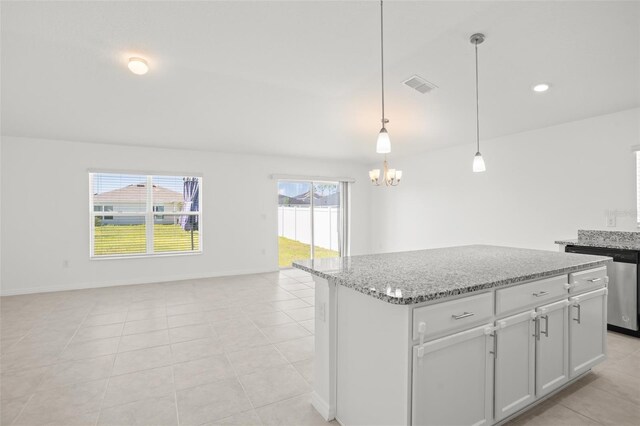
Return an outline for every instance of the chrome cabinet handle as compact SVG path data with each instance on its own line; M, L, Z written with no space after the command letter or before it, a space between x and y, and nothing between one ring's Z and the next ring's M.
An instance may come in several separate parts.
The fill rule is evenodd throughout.
M539 334L538 338L540 338L540 334L544 334L547 337L549 337L548 330L548 323L549 323L548 319L548 315L543 315L539 317L545 320L545 327L544 331L540 331Z
M602 278L594 278L592 279L587 279L586 281L593 283L598 282L602 280Z
M531 294L535 297L539 297L544 296L549 294L549 292L547 291L541 291L539 292Z
M533 320L534 322L534 332L533 337L537 340L539 341L540 339L540 328L539 317L537 317Z
M463 312L462 314L456 315L452 315L453 320L457 320L469 317L474 315L474 313L472 312Z
M573 307L577 308L578 312L578 317L572 319L575 321L579 324L581 323L581 308L580 304L575 304L577 305L573 305Z

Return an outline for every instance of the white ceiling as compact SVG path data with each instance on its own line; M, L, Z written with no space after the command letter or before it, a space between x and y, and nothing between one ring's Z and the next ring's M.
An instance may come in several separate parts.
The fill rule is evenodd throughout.
M374 2L2 2L2 134L93 142L364 160L375 158L375 139L380 126L379 59L379 5ZM487 39L480 47L481 139L485 139L640 106L640 2L570 2L550 1L518 2L385 2L385 45L388 127L395 156L475 141L474 64L473 47L467 39L473 32L485 32ZM423 96L400 83L415 73L440 86L435 92ZM127 58L135 54L147 57L152 70L145 76L132 75L126 67ZM531 84L551 81L553 90L543 95L531 92Z

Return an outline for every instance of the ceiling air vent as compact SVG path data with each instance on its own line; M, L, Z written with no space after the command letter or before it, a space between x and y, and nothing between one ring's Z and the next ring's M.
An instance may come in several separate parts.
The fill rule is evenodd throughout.
M423 94L427 94L437 88L436 84L431 83L424 79L416 75L414 75L408 79L403 82L407 86Z

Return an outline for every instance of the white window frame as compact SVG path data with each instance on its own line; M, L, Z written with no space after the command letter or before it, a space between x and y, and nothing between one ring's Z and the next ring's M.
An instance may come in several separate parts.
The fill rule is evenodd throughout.
M119 170L99 170L89 169L88 173L89 179L89 211L90 215L89 224L89 256L91 260L118 259L142 258L151 257L184 256L202 255L203 250L203 174L193 173L159 172ZM94 211L93 176L96 174L117 174L138 175L146 178L146 207L144 212L121 212L115 211L109 212L109 216L145 217L146 245L146 253L101 255L95 255L94 251L95 233L95 216L105 216L104 211ZM176 212L172 215L185 216L199 216L198 223L198 249L191 251L172 251L154 252L154 229L155 214L153 200L153 176L194 177L199 178L199 212Z
M348 178L334 178L318 177L314 178L310 177L300 177L289 175L281 175L275 174L270 177L278 182L285 182L308 183L311 187L310 191L313 195L314 184L323 183L338 184L340 195L340 205L338 230L339 246L339 253L340 257L346 257L350 256L351 244L350 246L351 238L350 226L351 212L350 195L351 185L355 180ZM310 260L315 259L315 238L314 205L314 197L310 196L310 235L311 239L310 248ZM290 266L288 267L281 267L278 269L291 269L294 267Z

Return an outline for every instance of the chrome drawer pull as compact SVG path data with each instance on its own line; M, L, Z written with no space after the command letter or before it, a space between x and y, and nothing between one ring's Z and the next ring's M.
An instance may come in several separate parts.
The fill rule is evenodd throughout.
M544 296L549 294L549 292L547 291L541 291L539 292L531 294L535 297L539 297Z
M462 314L456 315L452 315L452 318L456 320L457 320L469 317L474 315L474 313L472 312L465 312Z
M544 334L547 337L549 337L549 333L548 326L549 322L548 315L544 315L540 316L540 319L544 319L545 321L545 329L544 331L540 331L538 338L540 338L540 334Z
M602 278L594 278L592 279L587 279L586 281L593 283L598 282L602 280Z
M573 320L577 322L579 324L581 324L581 308L580 304L575 304L577 305L573 305L573 307L577 308L577 318L573 318Z

